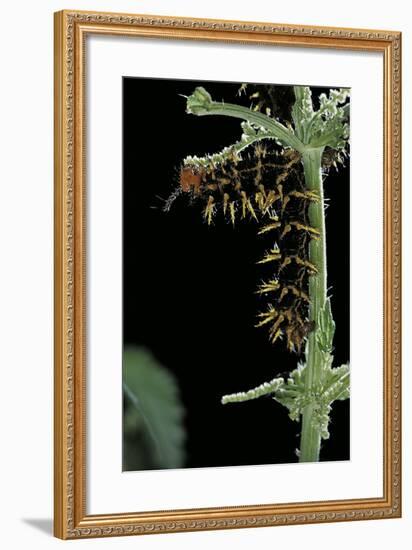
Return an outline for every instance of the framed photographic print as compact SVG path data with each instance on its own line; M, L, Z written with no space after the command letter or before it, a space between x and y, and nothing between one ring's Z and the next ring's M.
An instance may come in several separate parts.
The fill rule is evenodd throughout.
M399 32L88 12L63 11L55 14L55 535L63 539L400 517L401 512L400 369L400 271L401 37Z

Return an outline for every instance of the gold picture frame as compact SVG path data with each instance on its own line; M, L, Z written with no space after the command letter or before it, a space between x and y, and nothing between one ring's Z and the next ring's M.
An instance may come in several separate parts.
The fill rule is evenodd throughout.
M54 532L57 537L65 539L265 526L286 525L400 517L401 507L401 215L401 33L392 31L351 29L189 18L76 11L60 11L55 14L55 172L55 352L54 413L55 417ZM381 52L384 60L384 174L384 218L383 231L384 253L384 311L383 328L384 340L383 497L361 499L213 508L202 508L100 515L86 515L86 488L85 423L86 407L85 374L86 365L85 298L85 126L86 122L84 93L85 71L85 37L90 34L115 35L294 46Z

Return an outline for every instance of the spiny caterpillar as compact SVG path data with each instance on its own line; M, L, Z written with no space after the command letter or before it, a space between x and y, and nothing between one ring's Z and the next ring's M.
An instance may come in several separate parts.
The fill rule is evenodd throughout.
M319 201L319 196L305 188L300 154L291 149L284 149L271 140L264 140L250 146L241 154L234 149L228 148L220 161L213 155L201 158L191 157L186 158L180 170L178 187L166 203L167 210L178 194L185 194L192 203L199 204L205 221L209 226L219 212L232 226L248 217L258 223L258 234L271 243L264 255L258 262L267 277L259 286L256 292L266 303L265 310L258 314L256 327L268 327L270 342L274 343L285 336L287 348L301 354L307 334L314 329L314 323L308 321L309 294L308 289L309 276L317 272L317 268L308 259L308 248L310 240L319 238L319 231L310 225L308 219L308 208L310 203Z

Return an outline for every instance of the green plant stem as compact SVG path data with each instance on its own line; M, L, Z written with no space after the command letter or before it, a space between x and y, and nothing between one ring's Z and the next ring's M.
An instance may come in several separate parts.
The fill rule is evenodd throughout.
M306 357L306 366L305 387L307 395L313 395L321 380L324 358L317 342L318 321L319 313L326 303L327 295L326 241L323 188L321 168L321 163L323 148L307 149L302 156L306 187L310 190L316 192L319 197L319 202L311 204L309 208L309 221L311 226L316 228L320 233L320 238L311 240L309 248L309 259L316 266L318 271L316 275L312 275L309 280L309 292L310 300L309 317L315 324L315 330L310 333L307 344ZM315 462L319 460L321 436L320 429L313 420L316 413L316 404L312 403L304 408L302 416L302 426L299 461L304 462Z

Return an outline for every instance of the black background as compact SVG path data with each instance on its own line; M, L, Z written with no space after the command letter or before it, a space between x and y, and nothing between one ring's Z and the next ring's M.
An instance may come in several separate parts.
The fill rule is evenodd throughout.
M196 117L185 113L185 99L178 94L189 95L198 84L204 86L216 100L249 104L249 100L235 96L240 84L131 78L123 78L124 100L124 250L124 344L142 345L150 349L161 363L177 376L186 413L187 445L186 467L202 467L296 462L300 425L290 420L286 409L269 398L225 406L219 403L223 394L247 390L273 378L276 374L296 368L297 356L285 351L282 343L270 345L265 329L254 329L258 307L255 289L262 276L256 263L266 247L256 238L257 228L253 221L238 223L234 229L218 215L211 227L206 225L198 208L188 206L187 201L177 199L169 213L162 212L163 203L177 184L179 169L184 156L217 152L241 138L240 120L223 117ZM347 167L330 173L325 182L325 195L329 199L326 218L327 229L328 275L333 313L337 328L334 343L335 367L349 360L349 171ZM330 428L331 438L322 443L321 460L344 460L349 458L349 400L334 403ZM325 89L313 89L314 97Z

